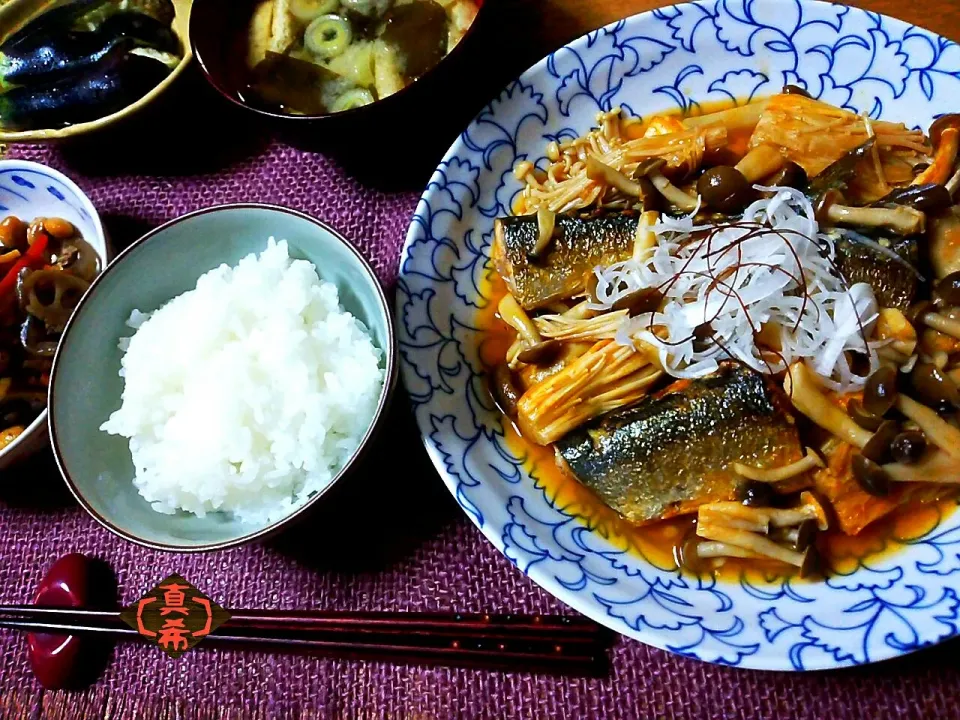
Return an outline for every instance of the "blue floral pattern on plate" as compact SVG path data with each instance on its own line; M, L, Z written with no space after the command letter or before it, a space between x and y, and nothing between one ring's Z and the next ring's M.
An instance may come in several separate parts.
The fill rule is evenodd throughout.
M956 109L950 102L960 95L960 47L944 38L875 13L810 0L723 0L679 5L642 14L599 29L554 52L502 91L474 120L444 158L418 204L401 260L397 313L403 375L428 452L451 492L486 537L524 573L569 605L613 629L643 642L706 661L748 668L808 670L875 662L935 643L958 633L960 599L954 587L960 566L960 514L951 515L926 536L907 541L905 550L864 559L855 570L820 583L785 581L776 584L724 583L662 571L635 554L620 550L549 499L506 445L500 418L484 389L477 349L476 312L490 301L482 295L495 216L506 215L519 188L511 172L518 160L541 162L548 141L577 136L592 126L597 113L620 105L638 116L671 109L691 110L704 103L769 95L793 83L828 102L913 127L926 127L936 116Z

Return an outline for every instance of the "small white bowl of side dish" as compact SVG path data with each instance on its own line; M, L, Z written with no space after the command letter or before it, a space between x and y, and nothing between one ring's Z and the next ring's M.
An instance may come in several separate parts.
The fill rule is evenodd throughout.
M382 422L397 378L395 337L387 299L369 264L344 237L317 219L284 207L256 204L232 204L195 211L155 229L123 251L97 279L65 328L51 374L49 426L55 458L68 487L83 507L107 529L132 542L163 551L198 552L231 547L268 536L307 513L351 468Z
M81 236L98 255L101 267L105 267L110 258L109 246L98 212L89 198L71 179L55 169L33 162L15 159L0 160L0 220L13 215L28 224L36 218L61 218L72 223ZM43 409L12 441L0 448L0 471L22 460L46 445L48 439L47 426L47 410ZM9 262L0 267L0 278L10 270L14 263ZM3 398L0 398L0 420L3 416ZM0 427L1 434L10 428Z

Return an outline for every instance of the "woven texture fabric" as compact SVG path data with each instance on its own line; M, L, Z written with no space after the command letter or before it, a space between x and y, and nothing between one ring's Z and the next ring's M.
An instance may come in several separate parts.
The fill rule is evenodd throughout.
M42 692L29 673L24 638L0 631L0 718L164 718L186 720L221 718L754 718L956 718L960 681L951 644L878 666L838 672L797 675L751 672L711 666L624 640L613 649L611 675L601 679L568 678L334 661L294 655L265 654L201 647L174 661L155 648L129 644L119 646L106 672L96 684L84 692ZM454 504L426 457L402 393L398 395L387 426L363 465L300 526L264 544L199 556L183 556L143 550L106 532L71 501L47 453L0 479L0 603L28 602L47 567L61 554L78 550L107 560L117 572L121 602L130 603L170 572L179 572L225 607L564 612L564 606L532 583L491 547ZM198 208L231 201L275 201L326 220L357 244L388 288L394 284L401 246L418 194L370 190L324 155L298 151L275 141L216 159L200 140L189 150L199 169L189 176L128 174L129 148L111 148L101 141L82 151L40 147L17 148L16 155L56 166L76 179L102 213L116 245L123 245L151 226ZM149 151L149 138L135 146Z

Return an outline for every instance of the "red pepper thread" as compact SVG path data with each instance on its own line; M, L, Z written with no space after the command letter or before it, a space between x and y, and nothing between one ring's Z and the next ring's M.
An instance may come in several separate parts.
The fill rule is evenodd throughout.
M40 264L44 260L49 238L45 233L38 233L35 237L34 242L24 254L6 273L0 281L0 300L4 300L16 287L18 275L23 268Z

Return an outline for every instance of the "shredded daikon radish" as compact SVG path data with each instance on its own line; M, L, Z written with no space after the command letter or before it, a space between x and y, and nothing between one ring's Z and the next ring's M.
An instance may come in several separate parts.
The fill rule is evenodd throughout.
M626 322L617 333L616 341L626 345L641 340L656 348L665 371L678 378L697 378L716 371L720 361L733 358L762 373L779 373L801 358L825 387L845 393L859 388L879 365L875 342L866 341L879 313L872 289L862 282L848 287L833 263L835 252L832 238L820 232L811 203L801 192L791 188L755 186L760 191L773 194L748 205L741 220L724 224L694 225L696 212L677 218L665 216L651 228L659 241L649 257L641 262L631 259L595 271L598 279L593 310L609 310L620 297L639 289L657 287L666 297L661 312L640 314ZM763 325L773 326L779 335L780 350L758 347L755 336ZM868 355L871 368L866 376L857 375L850 366L848 350Z

